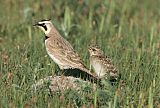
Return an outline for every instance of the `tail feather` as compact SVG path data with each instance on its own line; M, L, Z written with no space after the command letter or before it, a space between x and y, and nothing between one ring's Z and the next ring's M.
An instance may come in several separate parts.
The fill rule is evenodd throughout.
M80 69L82 71L86 72L86 73L96 79L97 79L97 75L95 73L91 73L91 71L86 68L77 68Z

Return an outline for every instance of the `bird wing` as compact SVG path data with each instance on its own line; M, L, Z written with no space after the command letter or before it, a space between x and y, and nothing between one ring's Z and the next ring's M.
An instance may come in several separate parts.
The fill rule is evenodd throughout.
M114 73L117 73L118 70L117 69L112 62L112 60L108 57L101 56L100 59L107 68L107 71Z
M64 39L64 38L60 36L55 36L57 37L50 37L50 39L48 41L48 45L51 53L55 54L55 57L56 55L58 59L62 61L66 64L68 64L72 67L70 68L85 67L82 62L82 61L79 56L74 50L70 43Z

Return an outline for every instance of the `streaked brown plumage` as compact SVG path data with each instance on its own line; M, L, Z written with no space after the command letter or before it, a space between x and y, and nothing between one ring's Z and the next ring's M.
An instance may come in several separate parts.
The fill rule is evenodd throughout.
M96 45L91 45L93 46L90 46L88 50L89 50L90 56L90 63L93 68L94 68L95 72L99 78L105 78L103 77L107 78L112 79L117 79L118 75L118 71L114 65L113 64L110 58L106 57L103 55L103 51Z

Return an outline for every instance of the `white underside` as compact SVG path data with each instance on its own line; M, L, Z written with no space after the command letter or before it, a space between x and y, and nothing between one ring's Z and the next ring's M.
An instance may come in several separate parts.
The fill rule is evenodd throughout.
M100 63L94 62L93 61L92 65L95 71L99 78L100 77L104 77L106 73L104 69Z

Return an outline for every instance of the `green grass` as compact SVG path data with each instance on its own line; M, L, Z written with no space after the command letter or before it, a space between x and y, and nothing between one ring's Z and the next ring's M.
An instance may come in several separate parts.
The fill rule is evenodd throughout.
M101 46L105 53L107 55L111 57L121 73L121 78L125 83L122 91L118 86L111 88L107 88L102 91L98 91L94 93L88 93L91 99L90 106L98 107L123 108L147 108L160 107L160 32L160 14L159 7L160 1L158 0L153 1L149 0L103 0L99 1L93 0L83 0L53 1L47 0L42 2L29 0L25 1L17 0L7 0L3 1L1 0L0 3L0 75L0 108L6 108L25 107L40 108L49 107L53 108L60 107L67 107L69 103L74 106L73 101L79 100L79 106L87 107L89 102L84 98L85 94L80 96L73 91L69 93L67 92L64 100L61 99L59 95L49 96L47 91L43 90L38 92L34 92L30 90L30 86L37 80L53 74L58 68L47 55L45 50L43 32L32 27L35 22L42 19L51 18L54 24L65 38L70 42L85 62L88 68L89 66L87 47L91 43L96 43Z

